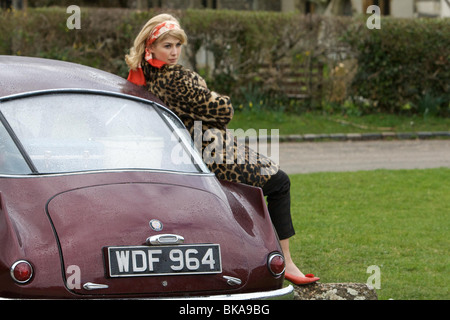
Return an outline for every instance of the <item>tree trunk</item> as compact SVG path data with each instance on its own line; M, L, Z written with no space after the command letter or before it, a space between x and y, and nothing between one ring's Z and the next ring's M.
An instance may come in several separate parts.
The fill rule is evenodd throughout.
M345 4L346 0L331 0L329 3L325 12L326 15L338 16L344 14Z

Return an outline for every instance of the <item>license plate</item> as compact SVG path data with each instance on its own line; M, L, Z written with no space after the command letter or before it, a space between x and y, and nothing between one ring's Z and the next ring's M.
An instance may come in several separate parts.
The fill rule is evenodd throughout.
M203 274L222 273L220 246L217 244L197 244L194 245L159 246L155 247L143 246L129 246L107 247L106 250L109 273L109 277L124 277L147 276L170 275Z

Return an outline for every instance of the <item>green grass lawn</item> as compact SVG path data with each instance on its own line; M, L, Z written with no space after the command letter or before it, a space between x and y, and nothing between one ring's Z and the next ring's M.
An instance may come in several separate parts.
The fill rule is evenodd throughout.
M450 169L443 168L426 170L400 170L396 171L380 170L365 172L301 174L291 176L292 186L292 214L297 234L291 240L291 248L294 259L305 273L313 273L320 277L323 283L355 282L366 283L371 273L367 273L367 268L374 265L379 267L381 272L381 287L377 292L379 299L407 300L412 299L450 299L449 289L450 285L450 241L449 237L450 217Z
M230 129L241 129L246 130L251 128L257 131L261 129L267 129L269 135L271 129L280 129L279 135L310 134L354 133L398 132L444 131L450 131L450 118L446 118L417 116L402 116L386 114L380 114L361 116L352 116L328 115L317 113L290 114L281 112L256 110L254 111L238 111L235 112L234 117L229 126Z

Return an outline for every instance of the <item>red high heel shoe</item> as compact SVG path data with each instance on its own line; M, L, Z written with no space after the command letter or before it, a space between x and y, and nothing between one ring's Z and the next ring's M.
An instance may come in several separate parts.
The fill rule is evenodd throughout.
M288 273L285 273L285 279L289 281L294 284L299 285L304 285L314 283L321 279L317 277L316 277L312 274L306 274L305 277L295 276Z

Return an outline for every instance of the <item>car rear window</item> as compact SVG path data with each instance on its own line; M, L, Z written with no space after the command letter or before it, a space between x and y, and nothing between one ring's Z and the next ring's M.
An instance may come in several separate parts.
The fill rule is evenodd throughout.
M30 169L16 145L7 131L3 124L0 124L0 173L7 174L28 174L32 173Z
M43 174L125 169L146 169L196 173L208 171L194 151L190 137L179 120L170 113L161 109L155 105L120 96L85 93L55 93L25 97L4 102L0 104L4 127L0 130L2 148L8 150L5 169L0 164L0 173L28 174L32 171ZM27 165L26 158L31 165Z

